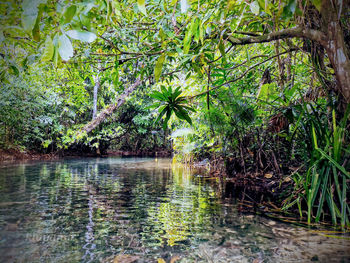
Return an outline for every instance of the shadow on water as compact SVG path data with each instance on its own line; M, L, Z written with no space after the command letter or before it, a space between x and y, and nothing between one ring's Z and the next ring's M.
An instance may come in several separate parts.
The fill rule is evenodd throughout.
M234 205L222 203L217 192L219 185L215 180L207 180L193 175L192 171L167 159L135 158L109 158L101 159L89 158L65 160L50 162L39 162L4 166L0 168L0 262L111 262L115 259L126 262L156 262L159 257L166 261L187 262L306 262L314 261L326 262L350 262L350 240L347 234L337 235L338 239L330 237L332 231L314 231L278 222L254 215L241 215Z

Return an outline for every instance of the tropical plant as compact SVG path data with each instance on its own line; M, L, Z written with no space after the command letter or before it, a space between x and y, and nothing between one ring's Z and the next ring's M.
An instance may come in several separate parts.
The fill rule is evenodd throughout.
M187 121L192 126L192 121L188 113L190 111L194 112L195 111L191 106L186 105L187 101L186 97L180 96L182 92L178 86L173 92L170 85L167 90L162 84L161 91L154 91L150 96L155 99L159 100L159 102L152 106L158 108L159 115L155 122L158 122L164 115L165 117L163 124L164 131L167 127L168 122L173 112L179 119Z

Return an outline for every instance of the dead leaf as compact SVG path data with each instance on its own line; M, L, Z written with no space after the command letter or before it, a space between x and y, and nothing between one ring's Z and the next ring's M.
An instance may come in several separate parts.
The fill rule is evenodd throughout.
M181 259L181 257L177 256L173 256L170 261L170 263L175 263L177 261Z
M273 177L273 175L269 173L267 173L263 176L268 179L269 179Z
M166 261L162 258L158 258L157 261L157 263L166 263Z
M284 182L290 182L292 179L290 177L286 177L284 180Z
M132 263L139 259L141 257L137 256L130 255L124 254L120 254L122 255L118 255L114 258L113 263Z

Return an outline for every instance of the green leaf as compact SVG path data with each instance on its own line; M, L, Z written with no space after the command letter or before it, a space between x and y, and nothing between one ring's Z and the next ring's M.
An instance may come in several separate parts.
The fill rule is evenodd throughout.
M121 8L120 5L118 1L112 1L112 7L114 8L114 12L117 18L121 18L122 17L121 10L120 12Z
M146 17L147 15L147 13L145 5L145 0L138 0L137 3L138 8Z
M175 100L182 92L180 89L180 87L177 87L172 95L173 100Z
M168 122L172 114L172 112L170 108L167 108L166 115L166 117L163 124L163 129L166 130Z
M28 0L26 1L24 1L23 6L22 4L24 10L21 16L21 19L22 25L25 31L30 32L32 31L36 23L36 21L38 14L38 9L36 5L30 6L24 2L31 2ZM25 6L27 7L24 7ZM25 8L27 9L24 9Z
M167 111L168 109L166 105L162 110L157 118L154 123L158 123L160 120L164 115Z
M259 5L257 1L253 1L250 5L250 8L253 14L258 15L259 15L260 9Z
M199 25L199 38L202 45L204 41L204 24L202 23L200 24Z
M64 14L64 23L69 23L73 18L76 12L77 8L75 5L70 5L72 6L69 6L66 10Z
M180 0L181 8L181 13L186 13L190 6L189 7L188 0Z
M4 31L0 31L0 45L5 39L3 32Z
M44 51L41 57L41 61L45 62L46 61L50 61L52 58L54 54L54 45L52 40L50 36L48 35L45 41L44 46Z
M342 166L337 162L330 156L325 152L319 148L316 148L321 154L324 158L328 159L333 165L345 175L349 178L350 178L350 173L346 171L344 167Z
M176 109L175 112L176 116L177 116L181 119L185 120L191 125L192 125L192 121L188 114L180 105L176 105L175 108Z
M167 101L167 99L163 94L163 93L157 91L153 91L153 93L149 95L151 97L158 100L163 101Z
M285 18L289 18L293 17L294 14L296 9L297 1L295 0L289 0L289 1L285 7L284 5L283 12L283 16L281 16Z
M157 83L160 77L163 65L165 61L165 53L164 53L162 54L161 54L157 61L155 65L154 72L155 78L155 80Z
M13 70L13 72L17 77L19 75L19 71L18 67L14 65L10 65L9 67Z
M84 14L80 14L80 16L79 16L81 24L87 28L88 29L90 29L91 26L89 17L88 16Z
M92 42L96 40L96 35L94 33L86 31L78 30L70 30L66 32L67 35L72 38L78 40L85 42L91 43Z
M184 105L182 105L182 107L193 112L196 112L196 110L192 107Z
M58 50L60 55L63 60L68 61L73 55L73 48L71 42L67 36L65 35L61 35L60 37L59 35L58 43L59 47Z
M195 19L193 19L191 23L191 24L188 25L188 29L185 35L184 41L183 44L183 52L184 54L188 54L190 47L191 42L193 34L193 32L195 25Z
M226 52L225 51L225 47L224 43L222 39L220 39L218 46L218 48L223 58L224 57L225 57Z
M164 109L170 106L166 105L161 105L163 106L159 107L158 111L159 113L163 112Z
M270 85L267 83L262 85L261 86L258 92L257 97L258 100L266 100L268 98L269 90Z
M40 42L40 30L39 26L42 14L42 8L39 8L39 10L36 20L36 22L32 31L33 39L38 42Z
M312 4L316 7L318 11L321 11L321 0L311 0Z
M200 37L200 31L199 27L201 23L200 19L198 18L196 18L193 25L192 33L194 36L194 41L198 43L199 43Z

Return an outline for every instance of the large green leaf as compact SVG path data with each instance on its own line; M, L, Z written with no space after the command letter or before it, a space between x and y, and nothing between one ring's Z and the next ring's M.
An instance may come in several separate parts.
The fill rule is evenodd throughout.
M64 23L69 23L73 18L76 12L77 8L75 5L73 5L69 6L65 11L64 16Z
M139 0L137 2L138 8L146 17L147 15L147 13L145 5L145 0Z
M45 62L46 61L50 61L52 58L54 54L54 45L52 40L50 36L48 35L45 41L44 47L44 51L41 57L41 61Z
M185 120L191 125L192 125L192 121L185 109L179 105L176 105L175 108L174 113L175 111L176 116L181 119Z
M295 0L289 0L285 6L284 5L282 17L285 19L287 19L293 17L294 14L296 9L297 3L297 1Z
M172 114L172 111L171 110L167 108L168 110L166 111L166 115L163 125L163 129L166 130L168 122Z
M183 44L183 53L186 54L189 52L190 46L192 39L193 33L196 23L194 18L191 23L191 24L188 25L188 29L185 35L184 41Z
M23 11L21 17L21 19L22 25L25 31L30 32L32 31L36 23L37 18L38 14L38 7L39 1L35 0L35 1L28 0L24 0L22 4L22 7Z
M96 40L96 35L94 33L86 31L78 30L70 30L66 32L67 35L72 38L78 40L85 42L91 43L92 42Z
M153 91L153 93L149 95L151 97L161 101L165 101L168 99L163 95L164 94L158 91Z
M159 122L160 120L169 109L168 106L165 105L164 108L162 105L161 110L159 114L159 115L155 121L155 123Z
M259 15L260 9L259 5L257 1L253 1L252 3L251 1L250 8L253 14L258 15Z
M68 61L73 55L73 48L71 42L67 36L65 35L61 35L60 37L59 35L58 43L59 47L58 50L60 55L63 60Z
M32 35L34 40L38 42L40 41L40 28L39 26L43 10L42 6L41 8L40 6L38 13L34 27L32 31Z
M157 61L155 65L154 72L155 78L155 80L157 83L160 77L164 62L165 62L165 53L164 53L162 54L161 54Z

